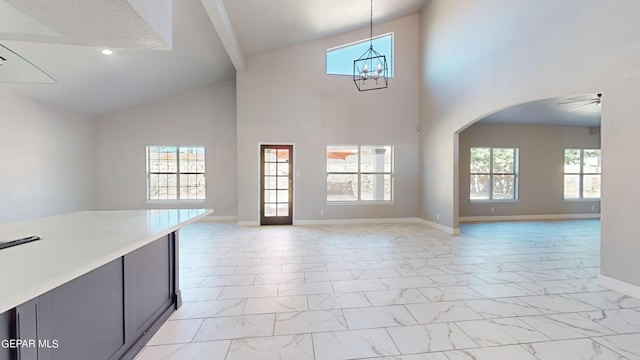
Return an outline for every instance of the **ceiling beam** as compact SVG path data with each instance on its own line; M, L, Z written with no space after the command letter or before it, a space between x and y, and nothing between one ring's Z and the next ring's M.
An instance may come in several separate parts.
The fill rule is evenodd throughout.
M241 72L245 71L245 67L244 56L239 44L227 13L222 0L201 0L203 5L227 52L237 72Z

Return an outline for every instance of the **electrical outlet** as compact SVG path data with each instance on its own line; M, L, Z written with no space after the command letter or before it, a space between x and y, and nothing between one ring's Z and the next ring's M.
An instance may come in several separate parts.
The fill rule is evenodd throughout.
M320 210L320 215L323 216L324 214L324 210Z
M440 215L438 212L436 215L436 219L439 220L440 219Z
M491 214L492 213L496 212L495 211L495 210L492 206L490 209Z
M595 205L592 204L591 207L591 211L595 211Z

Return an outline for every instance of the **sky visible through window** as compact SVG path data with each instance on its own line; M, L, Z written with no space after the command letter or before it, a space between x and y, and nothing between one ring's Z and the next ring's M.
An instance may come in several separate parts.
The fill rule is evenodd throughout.
M353 75L353 62L361 56L364 52L368 50L371 43L368 38L359 42L327 50L326 59L326 73L334 75ZM389 69L389 77L394 77L393 56L393 34L390 33L373 39L373 46L374 50L381 54L386 56Z

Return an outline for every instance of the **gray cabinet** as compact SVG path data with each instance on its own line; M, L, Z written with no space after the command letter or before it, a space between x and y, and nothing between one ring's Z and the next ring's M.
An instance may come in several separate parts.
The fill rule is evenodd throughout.
M0 341L9 341L10 339L14 338L13 331L13 311L10 311L0 314ZM0 346L0 360L12 360L11 358L12 354L10 349L8 348L9 344L6 342Z
M177 278L177 233L172 233L50 291L0 316L0 339L10 338L34 339L37 346L4 351L0 348L0 360L13 360L18 357L22 360L99 360L132 359L175 309L179 301ZM15 313L15 321L11 320Z
M38 298L37 314L38 340L38 360L92 359L110 359L124 344L123 262L120 258L51 291Z

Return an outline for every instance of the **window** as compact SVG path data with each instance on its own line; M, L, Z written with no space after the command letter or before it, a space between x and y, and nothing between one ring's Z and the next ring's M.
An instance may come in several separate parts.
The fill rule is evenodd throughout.
M147 146L147 200L205 200L205 147L151 146Z
M600 199L601 166L601 149L564 149L564 199Z
M518 148L496 148L478 147L470 149L470 200L517 200Z
M369 146L349 145L341 146L329 145L327 149L327 202L344 202L393 201L393 146Z
M370 38L367 39L333 48L327 50L326 55L326 73L332 75L353 75L353 70L354 60L358 59L363 53L368 50L371 43ZM389 78L394 76L393 57L393 33L389 33L373 38L373 46L376 51L385 56L387 61L389 70L388 74Z

